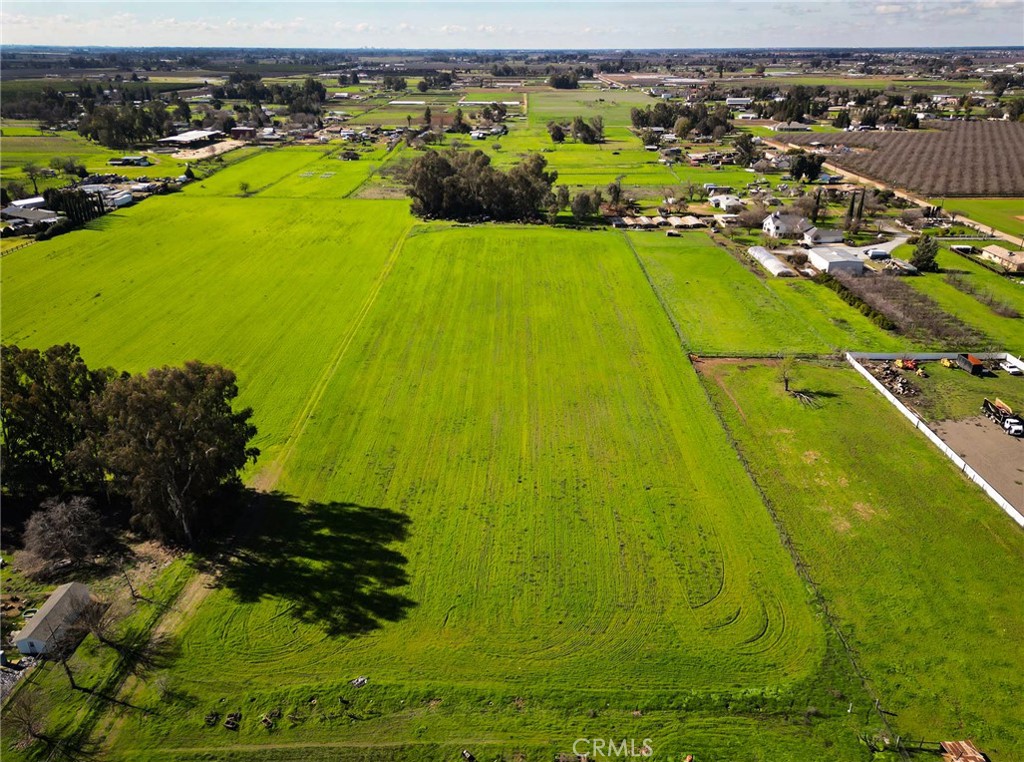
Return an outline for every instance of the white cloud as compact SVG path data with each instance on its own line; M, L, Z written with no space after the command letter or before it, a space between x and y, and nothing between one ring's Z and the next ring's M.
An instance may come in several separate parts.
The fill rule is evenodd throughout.
M874 12L879 15L889 15L905 13L908 9L907 5L897 4L879 4L874 7Z

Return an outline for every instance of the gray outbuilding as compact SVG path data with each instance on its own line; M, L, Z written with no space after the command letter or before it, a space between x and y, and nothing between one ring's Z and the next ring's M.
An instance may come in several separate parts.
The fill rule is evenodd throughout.
M15 645L23 655L37 655L46 654L77 619L90 602L90 592L86 586L77 582L71 582L57 588L46 602L14 637Z

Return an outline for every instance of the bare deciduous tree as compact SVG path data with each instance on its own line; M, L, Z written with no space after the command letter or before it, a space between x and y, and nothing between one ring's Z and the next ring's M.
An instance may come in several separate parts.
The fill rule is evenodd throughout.
M48 704L43 694L26 686L19 690L5 707L4 718L5 732L11 732L25 740L42 740L46 742L52 742L51 738L45 733L45 720L49 710Z
M67 559L77 566L93 557L106 538L101 518L90 498L75 496L63 501L52 499L43 502L41 509L32 515L26 525L23 538L26 553L41 562L40 572L44 572L50 563Z
M796 366L795 358L790 356L782 359L779 364L778 369L778 375L784 386L784 390L788 393L790 390L790 384L795 374Z

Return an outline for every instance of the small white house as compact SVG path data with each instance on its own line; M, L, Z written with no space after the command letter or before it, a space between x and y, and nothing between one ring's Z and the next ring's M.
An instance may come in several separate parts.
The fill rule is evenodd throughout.
M843 243L844 239L843 231L839 230L822 229L815 226L804 232L803 239L804 245L811 247L823 244Z
M806 219L797 215L786 214L776 211L769 215L763 220L762 229L770 238L799 237L813 226Z
M14 637L15 645L23 655L39 655L47 653L57 641L77 619L90 602L90 592L86 586L77 582L71 582L57 588L46 602Z
M744 209L745 205L737 196L729 194L722 194L720 195L713 195L709 198L709 202L713 207L726 212L734 212Z

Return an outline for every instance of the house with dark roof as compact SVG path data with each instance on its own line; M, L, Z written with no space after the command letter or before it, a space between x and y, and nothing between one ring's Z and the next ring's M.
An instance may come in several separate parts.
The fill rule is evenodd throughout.
M763 220L762 229L770 238L786 238L799 237L812 226L806 218L793 214L786 214L776 211L769 215Z

